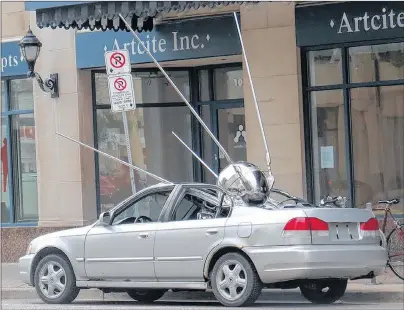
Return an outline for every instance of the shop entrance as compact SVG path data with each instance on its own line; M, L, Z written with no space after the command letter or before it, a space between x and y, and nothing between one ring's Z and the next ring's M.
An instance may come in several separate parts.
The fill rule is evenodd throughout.
M181 144L172 133L174 131L187 145L192 147L212 169L218 172L229 164L212 140L194 117L164 76L157 69L134 69L132 73L137 106L136 110L127 113L132 160L133 164L174 182L186 182L199 181L215 183L215 178ZM241 64L228 64L220 66L210 66L187 68L171 68L166 71L177 86L198 112L227 151L233 160L246 160L246 137L243 92L242 69ZM98 149L129 162L123 125L122 114L111 112L105 71L93 72L94 100L95 144ZM128 167L96 154L96 168L98 207L99 213L107 210L132 194ZM136 191L155 183L155 180L135 172L135 183Z

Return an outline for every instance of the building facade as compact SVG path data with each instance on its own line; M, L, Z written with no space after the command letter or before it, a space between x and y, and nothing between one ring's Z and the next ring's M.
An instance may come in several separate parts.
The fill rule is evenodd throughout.
M163 14L151 31L140 32L139 36L208 125L234 160L246 160L265 167L265 153L251 90L232 13L239 12L242 35L269 145L277 187L316 202L325 194L340 194L349 198L348 204L353 207L364 207L367 203L386 198L404 198L404 38L401 32L404 25L404 6L396 2L311 4L287 2L264 2L253 4L238 4ZM136 191L156 182L140 173L134 172L133 185L128 167L96 154L55 134L60 132L126 161L131 159L134 164L169 180L215 182L212 177L173 136L172 130L197 152L217 172L228 164L178 95L129 32L38 28L35 7L30 2L2 2L2 107L2 145L1 160L3 261L12 261L23 252L30 238L49 231L89 224L95 221L100 213L110 208ZM130 56L137 109L127 113L130 150L127 146L122 113L111 112L104 53L116 49L128 49ZM27 67L19 52L18 43L30 26L43 45L34 69L44 77L52 73L59 73L59 98L52 98L41 90L35 81L25 78ZM396 207L395 213L403 214L403 204Z

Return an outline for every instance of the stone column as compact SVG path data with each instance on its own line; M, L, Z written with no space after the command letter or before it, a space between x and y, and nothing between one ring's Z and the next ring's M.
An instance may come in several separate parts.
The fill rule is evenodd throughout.
M76 144L56 135L56 130L78 140L84 139L92 144L91 82L89 73L79 73L76 67L75 48L75 30L55 29L48 28L40 29L36 27L35 12L31 12L30 17L30 24L33 32L43 44L35 69L44 79L51 73L59 73L59 97L54 99L47 93L43 92L34 81L34 90L38 181L39 221L39 226L80 226L94 220L96 216L95 194L94 175L94 169L93 154Z
M241 7L241 24L243 37L257 98L259 103L272 161L272 170L275 176L275 187L286 190L295 195L301 196L305 190L303 179L303 163L304 143L301 112L300 69L299 51L296 46L294 19L294 4L286 2L262 2L257 5ZM244 90L247 138L248 142L247 157L250 162L255 163L264 169L265 165L265 150L246 69L244 65Z

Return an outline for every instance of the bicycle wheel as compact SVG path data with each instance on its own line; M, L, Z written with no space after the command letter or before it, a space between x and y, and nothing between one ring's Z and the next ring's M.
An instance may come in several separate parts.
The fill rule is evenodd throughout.
M389 266L393 273L398 277L404 281L404 225L399 225L401 226L395 228L387 237L387 242L389 262Z

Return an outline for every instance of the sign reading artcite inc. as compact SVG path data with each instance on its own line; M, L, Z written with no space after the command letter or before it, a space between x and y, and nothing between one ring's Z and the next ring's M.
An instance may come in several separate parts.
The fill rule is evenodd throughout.
M159 62L177 60L224 56L235 55L241 55L241 49L233 15L213 18L202 18L195 20L190 20L168 23L155 26L153 32L139 32L138 36L146 47ZM120 50L127 50L131 64L151 63L152 61L150 57L130 32L98 31L94 32L85 32L76 34L76 59L78 68L92 68L104 66L105 60L103 59L105 51Z
M342 2L342 3L296 8L296 37L298 46L307 46L338 43L384 39L390 39L403 37L404 27L404 2Z

